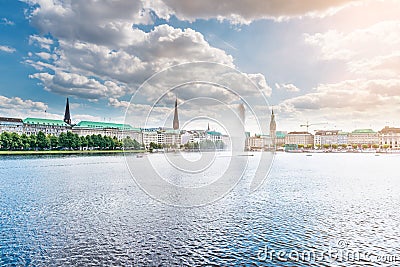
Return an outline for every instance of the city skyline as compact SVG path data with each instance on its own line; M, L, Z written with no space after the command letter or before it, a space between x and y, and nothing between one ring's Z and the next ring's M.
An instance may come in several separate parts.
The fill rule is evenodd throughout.
M329 128L329 126L320 127L316 125L330 125L330 123L321 123L311 124L308 122L299 126L296 130L290 130L279 128L277 128L276 113L272 107L271 109L270 120L264 124L269 124L268 133L252 132L246 128L246 110L242 102L238 107L237 113L245 127L244 130L251 136L265 135L272 136L275 144L276 133L308 133L313 134L326 131L328 132L333 131L345 133L350 133L359 130L372 130L376 132L392 127L397 128L396 125L385 125L382 129L377 129L373 127L367 128L355 128L347 131L340 129ZM216 131L223 134L227 134L225 130L217 123L205 118L197 121L193 124L184 124L185 128L180 128L178 112L179 109L177 97L173 107L174 116L170 126L171 127L160 125L154 125L154 127L143 127L140 125L136 125L132 128L143 129L161 128L185 131L201 130L208 131ZM66 102L65 106L63 119L57 119L63 121L67 124L72 125L79 124L79 122L88 122L87 120L75 121L77 123L72 123L72 116L70 110L70 105L69 98L66 98ZM26 118L41 119L49 119L45 117L36 117L28 116L23 118L9 117L8 119L18 119L22 120ZM102 120L104 121L92 121L95 123L101 123L120 124L119 122ZM124 124L131 126L129 122L125 121ZM309 129L309 127L316 127L316 129ZM5 116L0 116L2 118L7 119ZM307 129L301 128L307 126Z
M326 1L322 4L311 3L293 7L291 3L279 3L270 6L261 1L253 1L251 12L238 2L224 6L224 2L194 6L190 3L181 8L172 2L161 1L159 5L136 1L119 2L110 6L105 3L86 1L71 3L67 1L37 1L2 2L0 14L0 31L3 37L0 46L1 71L0 76L0 115L11 117L42 117L62 119L64 114L58 109L64 102L64 97L69 97L73 104L75 122L83 120L124 122L124 113L132 95L141 84L152 75L172 65L196 61L209 61L224 64L240 71L261 88L267 97L270 106L274 106L280 129L291 131L299 130L299 124L326 122L331 124L316 129L340 129L346 131L359 128L381 129L385 126L399 127L400 101L399 61L400 39L398 35L400 4L395 1ZM140 97L142 106L150 105L160 96L158 90L153 90ZM179 93L178 102L182 103L196 96L196 90L187 87L186 93ZM166 96L158 112L163 113L176 100L172 94ZM238 100L217 92L213 96L236 105ZM187 121L193 115L183 107L179 114L181 121ZM249 115L248 128L250 132L257 132L255 124ZM269 112L264 111L265 116L260 119L264 122L269 123ZM199 89L213 91L212 86ZM208 106L210 110L218 111L216 107Z

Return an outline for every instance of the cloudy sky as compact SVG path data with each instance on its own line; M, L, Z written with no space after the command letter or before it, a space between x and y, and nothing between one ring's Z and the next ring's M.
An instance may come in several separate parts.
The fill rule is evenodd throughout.
M277 113L278 130L300 130L299 124L328 122L315 128L351 130L355 128L371 128L378 130L385 125L400 126L400 0L302 0L229 0L211 1L146 0L140 1L124 0L38 0L12 1L0 0L0 116L62 118L66 97L70 97L73 120L123 121L126 109L133 95L147 79L176 65L193 62L215 62L239 71L260 90ZM194 115L192 99L198 97L215 98L226 106L236 107L243 98L249 99L249 109L261 110L264 115L257 117L261 123L268 122L268 107L236 77L226 75L214 69L189 66L164 77L137 93L132 110L139 117L157 102L156 112L161 119L163 113L169 115L176 95L182 105L181 121L190 120ZM182 82L181 77L192 78L220 82L224 78L227 86L244 85L233 94L209 84L197 84L182 86L179 91L172 91L172 87ZM202 108L218 116L220 107L211 101L201 104ZM249 131L257 131L249 119ZM131 124L139 124L133 116Z

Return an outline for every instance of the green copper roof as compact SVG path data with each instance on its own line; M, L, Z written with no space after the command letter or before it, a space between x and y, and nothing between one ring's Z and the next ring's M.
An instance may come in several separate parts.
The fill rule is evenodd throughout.
M286 133L281 131L276 131L276 137L279 138L285 138L286 137Z
M221 136L222 134L220 132L212 131L207 131L207 134L215 136Z
M373 134L377 133L375 132L371 129L358 129L356 130L355 130L351 133L356 134L366 134L371 133L369 134Z
M110 128L114 128L122 130L136 130L140 131L140 129L134 128L130 125L126 124L120 124L104 122L85 121L81 121L75 126L73 127L80 128L94 128L99 129Z
M28 124L42 125L57 126L61 126L68 127L69 125L63 121L61 120L44 119L40 118L27 118L23 120L23 123Z

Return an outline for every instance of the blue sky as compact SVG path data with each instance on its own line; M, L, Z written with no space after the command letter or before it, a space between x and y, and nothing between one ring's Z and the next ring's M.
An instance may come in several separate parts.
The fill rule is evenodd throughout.
M145 80L160 71L176 64L200 61L222 63L240 71L264 91L270 106L266 106L245 88L238 94L250 98L254 109L263 109L263 115L258 119L267 124L269 109L274 105L280 130L300 130L299 125L305 122L330 122L324 127L346 130L371 127L377 130L387 124L399 127L400 75L400 3L394 0L376 1L339 0L298 2L273 0L223 1L182 2L174 0L144 1L44 1L10 1L0 0L0 116L62 118L66 97L70 97L73 120L122 121L131 97ZM162 84L172 84L179 81L169 76L163 83L138 95L132 124L137 124L144 111L162 94ZM214 89L199 87L198 90L188 90L177 95L180 103L190 103L190 99L206 93L230 106L238 105L238 101L225 93L216 93ZM159 108L156 118L163 122L163 115L170 110L176 94L169 92ZM181 120L191 120L194 108L188 105L186 110L182 105ZM250 113L246 127L253 132L258 132ZM217 106L210 106L208 116L221 116ZM210 70L205 76L212 80L216 74ZM196 70L188 69L179 75L185 76Z

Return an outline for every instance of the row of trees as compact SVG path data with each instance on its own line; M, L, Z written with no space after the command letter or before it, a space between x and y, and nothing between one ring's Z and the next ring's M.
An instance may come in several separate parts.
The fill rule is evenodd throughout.
M112 138L107 136L97 135L78 136L78 135L71 132L61 133L58 137L54 135L46 135L41 131L36 134L32 134L30 135L4 132L0 134L0 148L3 150L51 150L72 149L74 150L88 148L92 148L105 150L106 149L111 150L124 147L131 149L141 149L141 144L135 140L127 137L120 141L116 137Z

